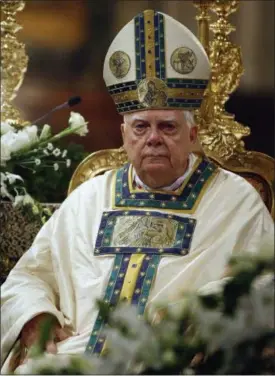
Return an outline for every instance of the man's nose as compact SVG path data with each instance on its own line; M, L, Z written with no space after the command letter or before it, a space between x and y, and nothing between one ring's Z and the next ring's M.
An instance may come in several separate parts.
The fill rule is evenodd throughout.
M157 129L151 129L149 135L148 134L147 145L150 146L157 146L162 144L163 142L162 138L160 134Z

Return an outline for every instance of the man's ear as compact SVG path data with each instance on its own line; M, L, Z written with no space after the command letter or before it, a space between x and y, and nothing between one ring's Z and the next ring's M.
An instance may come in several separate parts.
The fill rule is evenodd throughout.
M190 139L191 143L195 144L197 142L198 134L198 128L197 126L193 126L190 130Z

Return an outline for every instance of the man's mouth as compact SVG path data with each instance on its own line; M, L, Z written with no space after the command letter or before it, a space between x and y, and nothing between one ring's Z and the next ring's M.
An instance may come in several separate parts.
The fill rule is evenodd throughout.
M147 154L149 155L145 155L144 158L168 158L168 156L163 154Z

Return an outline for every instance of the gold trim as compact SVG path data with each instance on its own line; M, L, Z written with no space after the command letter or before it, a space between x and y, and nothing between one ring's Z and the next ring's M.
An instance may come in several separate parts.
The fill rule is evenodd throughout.
M202 99L204 94L205 89L197 89L175 88L167 88L166 91L168 98L175 98L196 99ZM136 100L139 100L137 90L130 90L132 91L123 92L115 94L112 94L112 97L116 105L117 104L124 102Z
M169 110L173 109L177 110L181 110L185 109L186 110L195 112L198 108L197 106L191 107L188 106L188 108L184 107L184 103L182 107L177 106L173 106L173 104L172 102L168 104L170 105L162 106L158 106L160 107L154 106L150 106L150 109L165 110ZM139 109L132 109L125 111L124 108L121 112L118 108L118 113L123 116L123 115L127 113L138 112L143 111L149 108L143 107Z
M159 211L163 212L179 214L194 214L206 191L210 184L214 179L217 175L220 170L217 167L217 170L213 172L213 174L209 177L201 191L194 205L191 210L185 209L176 209L178 210L173 209L157 208L147 207L149 206L135 207L140 210L144 210L145 211L149 209L149 210L159 212ZM133 210L133 207L121 206L116 206L114 203L112 209L127 210ZM113 203L114 201L115 197L114 195L113 199ZM173 190L173 194L175 195L175 192Z
M202 99L205 91L205 89L195 89L177 88L168 88L167 90L167 94L170 99L170 97L174 98L197 99Z
M144 254L135 254L130 257L130 259L127 270L125 275L124 280L119 299L120 301L126 299L127 301L131 301L136 283L139 273L143 260L146 255Z
M112 94L112 97L116 105L120 103L129 101L138 100L138 97L137 90L130 90L132 91L128 91L115 94Z
M155 65L155 47L154 26L154 10L146 10L144 11L144 15L145 43L145 56L146 72L146 76L147 78L156 76Z

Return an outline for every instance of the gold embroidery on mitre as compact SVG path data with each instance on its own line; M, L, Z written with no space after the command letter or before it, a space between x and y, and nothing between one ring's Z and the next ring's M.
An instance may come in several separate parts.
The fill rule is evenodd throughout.
M111 71L116 78L122 78L126 76L129 71L131 64L130 58L125 52L121 51L115 51L111 56L109 60L109 66Z
M182 88L169 88L169 86L166 90L167 96L169 98L175 98L194 99L202 99L205 90L204 89ZM138 100L138 94L136 90L131 90L129 91L122 92L120 93L112 94L112 97L115 103L117 104L130 101Z
M145 44L145 56L146 72L146 76L149 77L155 77L155 39L154 32L155 34L154 17L154 11L152 10L145 10L144 12Z
M197 58L194 52L190 49L186 47L180 47L175 50L172 54L170 59L171 65L175 71L181 74L187 74L192 72L196 66L197 62Z
M116 104L125 102L137 100L138 98L136 90L130 90L132 91L127 91L115 94L112 94L112 97L114 101Z
M146 107L163 107L167 106L167 87L165 83L161 80L157 78L154 77L150 78L146 78L140 82L137 89L139 102Z

